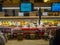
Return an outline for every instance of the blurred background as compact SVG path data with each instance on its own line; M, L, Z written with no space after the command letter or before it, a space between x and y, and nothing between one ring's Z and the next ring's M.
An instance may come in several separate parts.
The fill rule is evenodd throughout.
M51 37L53 37L56 30L60 28L60 12L59 13L60 10L60 9L58 9L59 11L52 11L52 7L53 3L57 2L57 4L58 2L60 7L60 0L0 0L0 30L7 43L5 44L8 45L33 45L31 44L36 45L49 45L50 43L49 44ZM23 7L21 7L22 2L23 3L28 3L32 4L31 9L32 7L32 10L28 12L21 11L22 8L23 10ZM29 9L28 5L27 7L26 5L27 9ZM26 9L25 7L24 9Z

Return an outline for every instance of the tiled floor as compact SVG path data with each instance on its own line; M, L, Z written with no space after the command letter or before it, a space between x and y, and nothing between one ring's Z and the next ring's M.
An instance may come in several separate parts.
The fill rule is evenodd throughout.
M19 41L15 40L11 40L7 42L6 45L49 45L49 41L41 40L25 40Z

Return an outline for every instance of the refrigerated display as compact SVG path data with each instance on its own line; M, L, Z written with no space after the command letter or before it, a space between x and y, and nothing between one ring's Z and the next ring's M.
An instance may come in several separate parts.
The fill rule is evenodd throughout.
M52 31L53 33L54 31L52 30L57 30L59 27L53 24L58 24L60 23L60 21L58 20L50 20L52 21L48 20L41 20L41 23L43 24L39 25L38 24L38 20L36 19L37 20L30 19L32 20L27 19L23 20L0 20L1 26L2 26L0 30L8 35L9 35L10 32L11 37L9 38L14 39L14 36L17 37L15 39L20 39L18 40L23 39L40 39L41 37L41 40L44 36L45 30L48 34L49 36L49 34L53 35ZM22 30L22 34L19 32L21 30ZM38 33L35 32L37 29ZM37 28L36 26L37 24ZM19 29L19 31L17 30ZM58 22L59 23L57 23L57 22ZM43 27L43 25L44 25L44 26ZM3 27L4 27L4 28L3 29ZM9 27L11 28L8 28ZM42 29L41 30L41 28L42 28ZM28 34L28 32L29 32L29 33ZM18 36L19 35L21 36ZM19 38L20 37L22 38Z

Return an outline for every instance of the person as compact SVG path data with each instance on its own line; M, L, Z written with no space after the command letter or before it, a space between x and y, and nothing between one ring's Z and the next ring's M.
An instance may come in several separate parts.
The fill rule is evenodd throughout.
M56 30L53 41L52 45L60 45L60 29Z
M0 30L0 45L5 45L6 41L5 37L3 36L3 32L2 34Z

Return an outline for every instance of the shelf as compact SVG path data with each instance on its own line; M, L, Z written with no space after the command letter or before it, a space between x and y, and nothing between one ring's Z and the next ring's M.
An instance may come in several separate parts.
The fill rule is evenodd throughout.
M11 16L7 17L0 17L0 19L39 19L39 16L16 16L12 17L14 16ZM41 16L41 19L60 19L60 16Z
M33 18L33 19L37 18L38 20L38 17L36 16L9 16L7 17L0 17L0 19L8 19L6 18L11 19L28 19Z

